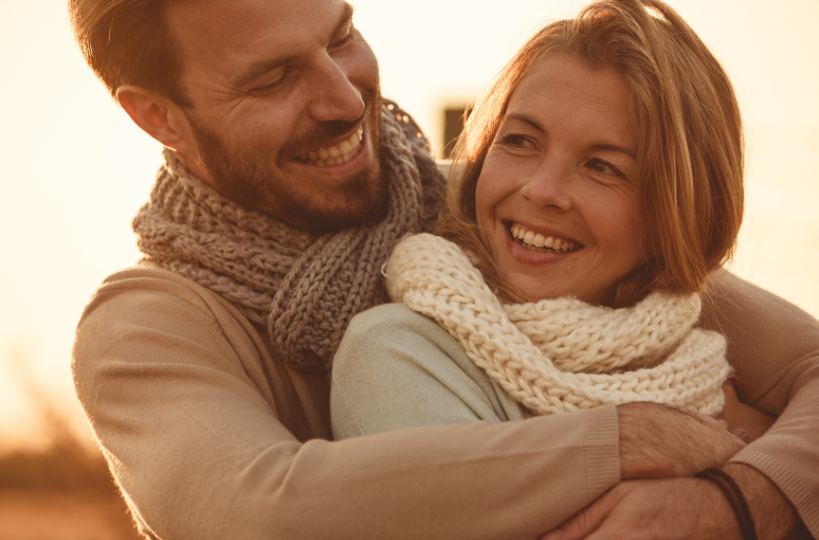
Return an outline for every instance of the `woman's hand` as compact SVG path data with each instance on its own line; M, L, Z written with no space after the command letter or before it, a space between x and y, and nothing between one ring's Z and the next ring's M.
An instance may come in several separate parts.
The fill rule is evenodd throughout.
M725 406L722 412L718 418L727 422L729 431L733 431L737 429L742 429L746 431L750 437L751 442L762 436L772 426L776 419L776 417L769 415L741 402L738 397L736 390L732 382L729 380L724 383L723 388L725 395Z

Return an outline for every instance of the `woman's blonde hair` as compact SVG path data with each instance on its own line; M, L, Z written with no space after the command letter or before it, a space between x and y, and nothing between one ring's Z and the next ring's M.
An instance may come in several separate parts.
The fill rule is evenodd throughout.
M631 109L637 132L637 165L634 178L644 231L645 262L620 282L606 303L614 308L635 303L651 291L703 292L710 272L722 266L732 255L743 214L744 141L739 107L730 82L722 67L692 30L674 10L659 0L600 0L584 8L576 18L554 22L535 34L503 69L474 110L457 145L449 183L448 210L439 222L438 233L475 253L487 281L509 299L522 300L521 295L504 283L494 269L490 249L481 241L476 222L475 193L482 166L505 113L512 93L536 61L552 55L566 55L585 63L591 70L612 69L624 78L630 91Z

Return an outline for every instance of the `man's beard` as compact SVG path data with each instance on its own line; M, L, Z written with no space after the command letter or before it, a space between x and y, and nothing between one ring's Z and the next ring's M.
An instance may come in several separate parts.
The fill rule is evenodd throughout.
M220 136L202 123L195 113L187 114L203 162L217 190L224 196L244 206L265 212L275 218L295 227L321 233L371 225L383 219L387 211L387 185L381 174L378 160L358 173L337 189L333 202L327 204L322 193L297 193L293 186L300 178L283 178L280 172L274 170L264 158L267 151L258 144L230 145ZM374 93L364 94L364 100L367 106L361 117L353 122L341 121L325 122L299 138L288 142L281 148L279 154L288 158L316 148L327 146L327 142L352 131L375 110L374 123L369 131L371 150L380 158L380 96Z

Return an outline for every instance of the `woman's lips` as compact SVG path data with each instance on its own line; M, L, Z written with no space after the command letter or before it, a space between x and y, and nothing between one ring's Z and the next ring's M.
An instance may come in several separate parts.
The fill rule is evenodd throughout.
M543 253L561 254L573 252L584 247L579 243L574 241L560 236L542 233L515 222L509 222L506 225L511 240L526 249L534 252Z

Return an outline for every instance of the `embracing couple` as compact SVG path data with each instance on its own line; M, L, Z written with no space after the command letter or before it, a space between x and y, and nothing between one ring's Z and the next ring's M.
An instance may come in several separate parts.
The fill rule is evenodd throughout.
M353 7L342 0L70 0L72 23L85 57L135 123L165 146L164 161L149 200L133 221L144 260L108 278L89 302L77 329L73 366L78 395L141 533L155 539L349 538L590 539L622 538L773 539L819 536L819 323L798 309L721 269L734 249L743 213L743 133L736 97L722 67L674 10L658 0L602 0L539 31L505 67L472 113L446 178L412 116L380 95L377 60L353 23Z

